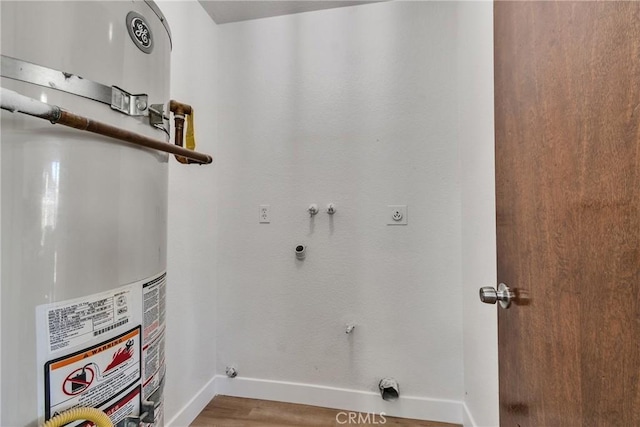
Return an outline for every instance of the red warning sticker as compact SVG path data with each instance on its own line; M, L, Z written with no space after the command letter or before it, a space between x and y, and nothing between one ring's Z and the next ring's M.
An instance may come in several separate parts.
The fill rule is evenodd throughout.
M131 330L96 345L46 363L45 368L45 419L49 419L55 414L77 406L102 407L110 400L135 384L141 379L141 327L137 327Z

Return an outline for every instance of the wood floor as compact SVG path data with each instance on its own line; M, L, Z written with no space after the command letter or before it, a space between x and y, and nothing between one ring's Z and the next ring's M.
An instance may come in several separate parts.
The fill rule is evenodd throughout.
M384 416L384 420L378 414L374 419L373 414L362 414L359 423L357 413L351 416L354 422L349 422L349 412L305 405L241 398L218 395L207 406L191 425L191 427L316 427L366 426L379 425L398 427L461 427L457 424L441 423Z

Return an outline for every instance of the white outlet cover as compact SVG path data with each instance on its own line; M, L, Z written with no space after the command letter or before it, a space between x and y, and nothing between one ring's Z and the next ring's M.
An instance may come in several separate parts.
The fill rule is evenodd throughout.
M260 205L259 208L259 223L270 223L270 206L268 205Z
M408 214L407 205L388 205L387 225L407 225L408 221L407 214Z

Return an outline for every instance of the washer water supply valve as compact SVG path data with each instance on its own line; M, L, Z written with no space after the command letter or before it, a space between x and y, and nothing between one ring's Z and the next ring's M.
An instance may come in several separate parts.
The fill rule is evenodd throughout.
M318 213L319 212L317 204L311 204L308 208L307 210L309 213L311 217L312 217Z
M331 215L335 214L336 210L335 205L333 203L329 203L327 206L327 211L326 209L327 214Z

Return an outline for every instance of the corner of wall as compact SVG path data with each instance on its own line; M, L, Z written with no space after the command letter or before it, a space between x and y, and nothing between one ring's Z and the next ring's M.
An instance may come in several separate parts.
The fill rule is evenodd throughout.
M461 183L461 228L463 303L463 339L465 395L464 410L464 425L489 427L499 425L497 330L497 313L495 307L481 304L477 295L479 286L496 285L495 197L493 87L493 2L458 2L458 93L459 105L458 118Z
M217 393L217 387L218 377L214 376L183 405L178 411L165 421L166 427L182 427L189 426L197 417Z
M215 338L217 279L217 163L204 166L178 164L172 156L169 161L168 252L167 320L166 349L167 370L165 389L165 419L173 426L188 426L214 395L214 383L217 351ZM159 1L158 5L164 13L171 28L173 45L171 63L171 98L194 106L195 131L198 150L215 156L217 145L217 68L218 28L198 1Z
M463 403L463 418L462 425L465 427L479 427L475 421L466 403Z

